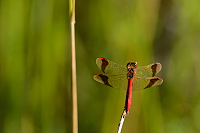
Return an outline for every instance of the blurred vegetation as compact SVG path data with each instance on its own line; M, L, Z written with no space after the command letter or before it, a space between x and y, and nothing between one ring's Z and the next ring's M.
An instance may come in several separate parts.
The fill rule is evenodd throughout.
M99 83L93 80L93 74L101 73L94 62L97 57L104 57L117 63L122 64L132 61L138 61L138 66L147 65L154 62L159 62L164 66L159 76L165 80L161 86L141 91L133 92L132 105L129 116L125 120L122 133L195 133L200 132L200 59L200 18L199 9L200 1L196 0L184 0L180 1L176 0L150 0L106 0L92 1L87 0L83 1L76 1L76 35L78 95L79 133L115 133L123 110L126 92L121 90L110 88ZM68 133L72 132L71 109L70 49L69 12L68 1L60 0L56 1L34 0L30 1L20 0L0 0L0 132L5 133Z

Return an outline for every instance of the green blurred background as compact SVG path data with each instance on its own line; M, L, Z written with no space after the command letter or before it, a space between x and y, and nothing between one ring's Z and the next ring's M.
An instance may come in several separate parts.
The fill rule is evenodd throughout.
M118 124L123 110L126 91L110 88L94 81L92 75L101 73L94 60L98 57L104 57L117 63L126 65L129 61L138 61L138 66L147 65L154 62L159 62L164 66L158 76L164 79L163 85L142 91L133 92L132 105L129 116L126 117L123 127L122 133L195 133L200 132L200 51L200 1L196 0L126 0L84 0L76 2L76 46L77 68L78 103L79 133L116 133ZM68 133L72 132L72 112L70 68L71 67L70 52L69 1L63 0L0 0L0 133Z

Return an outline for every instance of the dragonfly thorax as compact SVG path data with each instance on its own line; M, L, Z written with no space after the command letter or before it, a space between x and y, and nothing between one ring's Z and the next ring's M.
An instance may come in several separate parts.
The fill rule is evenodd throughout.
M137 62L129 62L127 65L127 71L128 69L127 76L128 79L134 78L135 74L135 70L137 67Z

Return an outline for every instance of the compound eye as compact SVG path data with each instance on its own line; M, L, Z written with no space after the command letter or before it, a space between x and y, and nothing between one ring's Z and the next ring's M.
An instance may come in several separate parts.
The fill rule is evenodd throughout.
M136 66L138 64L133 62L132 61L131 66Z
M132 67L130 66L137 67L137 62L129 62L128 64L127 62L127 67Z

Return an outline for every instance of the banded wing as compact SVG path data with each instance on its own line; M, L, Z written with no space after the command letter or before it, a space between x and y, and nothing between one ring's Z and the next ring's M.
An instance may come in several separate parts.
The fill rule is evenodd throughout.
M136 71L136 75L133 81L133 90L135 91L148 88L158 85L162 84L163 80L163 79L157 77L153 77L158 73L159 73L162 67L163 66L159 63L155 63L145 66L137 67Z
M122 89L127 89L128 82L127 75L127 70L126 66L120 65L113 62L104 58L101 57L96 59L96 63L100 70L106 74L96 74L94 77L95 80L101 83L111 87ZM152 87L158 85L162 84L163 80L161 78L155 77L154 76L158 73L159 73L162 67L163 66L159 63L156 63L145 66L137 67L135 77L133 81L133 90L135 91Z
M127 89L128 82L127 75L115 75L99 74L95 74L97 75L93 75L95 76L93 77L96 81L111 87L120 89L125 90Z
M159 63L155 63L153 64L149 64L151 65L137 67L136 72L136 76L141 77L153 77L158 73L159 73L162 67L163 66Z
M127 87L128 82L127 75L127 70L126 66L120 65L104 58L100 57L96 59L96 63L100 70L104 73L106 74L98 74L94 75L93 79L94 78L97 81L108 86L120 89L126 89Z
M152 87L158 85L162 84L163 80L163 79L156 77L144 77L146 78L142 77L135 77L135 79L133 81L133 90L136 91Z
M118 64L104 58L100 57L96 59L96 63L100 70L104 73L111 75L125 75L127 74L127 70L126 66Z

